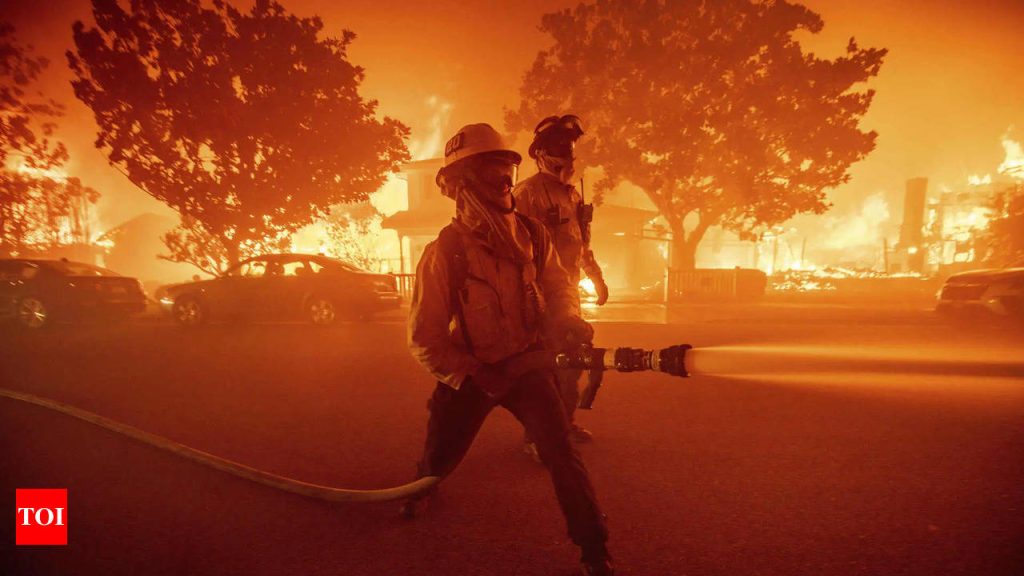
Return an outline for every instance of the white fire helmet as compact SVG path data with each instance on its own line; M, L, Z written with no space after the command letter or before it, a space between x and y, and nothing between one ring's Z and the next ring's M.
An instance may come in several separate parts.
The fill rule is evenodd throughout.
M521 155L510 148L505 142L502 136L491 126L485 123L478 123L464 126L451 138L447 142L445 146L444 166L437 172L436 181L440 186L443 173L452 166L461 161L471 157L486 154L502 155L507 157L511 162L517 166L521 163L522 159Z

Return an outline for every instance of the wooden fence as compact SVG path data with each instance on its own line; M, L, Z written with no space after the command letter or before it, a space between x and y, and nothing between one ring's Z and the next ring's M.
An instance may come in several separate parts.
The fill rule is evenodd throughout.
M691 299L748 299L760 297L764 294L767 284L767 276L764 272L754 269L732 268L734 269L702 269L688 270L670 269L668 273L668 289L667 293L669 302Z

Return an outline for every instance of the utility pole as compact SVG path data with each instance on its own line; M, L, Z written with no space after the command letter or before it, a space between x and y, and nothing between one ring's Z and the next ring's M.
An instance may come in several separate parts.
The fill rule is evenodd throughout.
M889 275L889 262L888 255L889 251L887 238L883 236L883 264L884 268L883 270L884 274Z

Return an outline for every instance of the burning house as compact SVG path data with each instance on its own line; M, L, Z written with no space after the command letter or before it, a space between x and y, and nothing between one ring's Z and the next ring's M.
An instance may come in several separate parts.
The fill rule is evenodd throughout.
M605 273L605 278L611 290L621 295L638 295L642 287L652 285L662 280L665 268L669 238L654 225L658 212L645 208L612 203L606 203L595 208L595 215L592 231L592 247ZM454 205L451 200L443 196L435 182L435 176L443 161L440 157L411 162L403 166L399 175L407 184L407 209L398 211L383 220L382 227L387 230L394 230L400 240L400 275L413 275L425 247L451 219L454 213Z
M400 259L399 274L414 274L421 255L427 244L435 239L440 231L452 218L454 211L454 206L451 200L443 196L435 182L435 176L443 164L443 158L433 158L408 163L403 166L399 174L400 178L405 180L407 185L407 209L398 211L382 220L382 228L396 231L399 241Z

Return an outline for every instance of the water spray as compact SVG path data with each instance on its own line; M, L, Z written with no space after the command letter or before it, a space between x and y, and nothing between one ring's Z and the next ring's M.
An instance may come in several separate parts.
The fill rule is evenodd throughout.
M1020 361L1006 361L1006 357L983 352L998 352L994 350L966 350L961 347L933 350L887 346L791 345L769 345L744 344L706 347L690 351L686 356L686 370L695 374L719 377L742 378L754 378L764 375L772 375L777 377L818 374L880 374L912 376L964 376L1018 378L1024 376L1024 364Z

